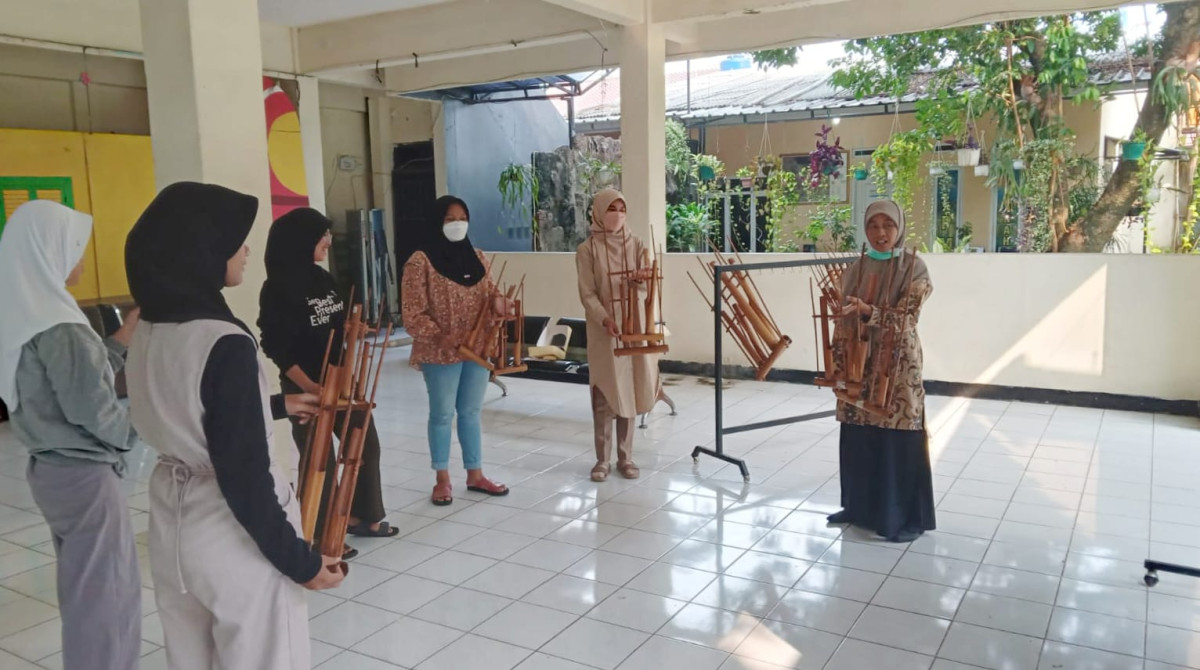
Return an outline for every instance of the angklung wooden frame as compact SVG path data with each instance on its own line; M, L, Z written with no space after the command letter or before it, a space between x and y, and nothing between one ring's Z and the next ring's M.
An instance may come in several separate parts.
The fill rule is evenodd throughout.
M527 370L521 351L524 338L524 276L518 283L503 289L501 283L507 263L501 269L493 289L479 311L472 328L457 349L460 356L485 368L495 376L519 373ZM509 323L513 324L514 338L509 351L508 328ZM496 307L499 300L505 308L498 311Z
M661 264L662 250L652 257L649 249L644 249L635 267L630 267L628 255L621 252L619 261L613 258L611 247L604 238L610 233L603 233L601 245L606 250L604 272L608 278L611 298L608 312L619 330L616 346L613 352L615 356L659 355L668 353L662 302L663 277ZM647 288L645 299L640 297L643 285ZM620 231L619 235L628 235L628 231ZM613 269L619 264L620 269Z
M756 380L763 381L779 359L792 343L792 338L782 333L749 272L741 271L733 271L720 273L722 303L725 307L721 314L725 329L754 367ZM704 272L710 282L715 281L714 267L730 265L729 260L714 248L713 252L716 260L707 264L700 260ZM694 277L689 272L689 277L710 308L715 307ZM735 255L737 262L742 262L740 255Z
M343 346L339 352L331 352L334 333L331 333L324 360L318 412L310 423L306 447L302 459L299 482L302 532L307 541L317 546L324 556L338 556L342 554L349 521L350 511L361 463L364 441L374 408L384 358L392 333L392 326L388 327L383 342L367 339L371 332L362 317L363 305L352 305L343 329ZM333 473L329 472L329 459L339 418L341 422ZM320 537L315 537L319 517L324 519ZM323 516L321 501L329 491ZM343 572L349 571L344 561L340 566Z
M863 274L859 274L852 294L879 311L877 325L869 325L857 313L841 314L846 297L843 293L843 277L850 266L849 262L818 266L815 284L810 284L814 305L814 317L820 337L816 386L831 388L838 399L872 414L888 416L895 394L895 374L900 361L898 342L908 325L913 306L909 297L915 260L901 270L904 253L890 261L881 288L878 274L867 277L864 287ZM900 298L895 306L890 301L893 284L898 279L901 285ZM845 336L835 335L835 328L849 330ZM878 351L872 352L872 338ZM859 261L866 254L865 245ZM906 251L916 258L916 251Z

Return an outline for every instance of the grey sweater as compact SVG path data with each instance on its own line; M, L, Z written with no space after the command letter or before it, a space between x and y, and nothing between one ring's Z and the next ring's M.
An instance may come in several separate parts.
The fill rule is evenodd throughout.
M111 463L119 474L124 472L124 455L138 439L131 425L127 407L118 400L114 386L115 372L124 366L125 348L110 337L104 341L88 326L74 323L56 325L34 336L22 349L16 375L16 386L20 404L10 417L16 434L35 458L62 464Z

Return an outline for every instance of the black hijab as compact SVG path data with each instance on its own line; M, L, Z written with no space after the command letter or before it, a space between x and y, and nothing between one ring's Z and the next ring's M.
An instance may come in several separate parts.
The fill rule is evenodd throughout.
M461 206L469 219L469 209L464 201L454 196L447 195L440 198L434 203L431 222L422 230L418 249L426 255L439 275L464 286L473 286L486 277L486 271L468 237L458 242L452 242L443 234L443 224L445 216L451 206L456 204Z
M179 181L164 188L144 211L129 234L126 244L126 269L132 297L141 308L142 319L157 323L182 323L202 318L234 322L249 333L249 329L233 315L223 297L227 261L239 250L250 232L258 210L258 198L215 185Z
M297 208L283 215L271 225L264 254L267 276L264 290L291 299L304 300L314 291L329 291L333 286L333 281L328 272L314 262L314 252L317 245L330 230L333 222L319 212L310 208Z

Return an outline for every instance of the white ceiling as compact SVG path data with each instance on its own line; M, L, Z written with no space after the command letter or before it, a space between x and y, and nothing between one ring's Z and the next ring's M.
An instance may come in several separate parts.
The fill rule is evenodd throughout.
M364 16L437 4L449 0L258 0L261 19L268 23L291 27L297 27Z

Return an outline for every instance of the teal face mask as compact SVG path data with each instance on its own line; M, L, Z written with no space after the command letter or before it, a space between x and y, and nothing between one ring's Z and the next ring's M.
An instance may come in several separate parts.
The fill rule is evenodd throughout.
M886 261L891 260L894 256L898 255L895 249L887 252L881 252L876 250L868 244L867 251L867 256L876 260Z

